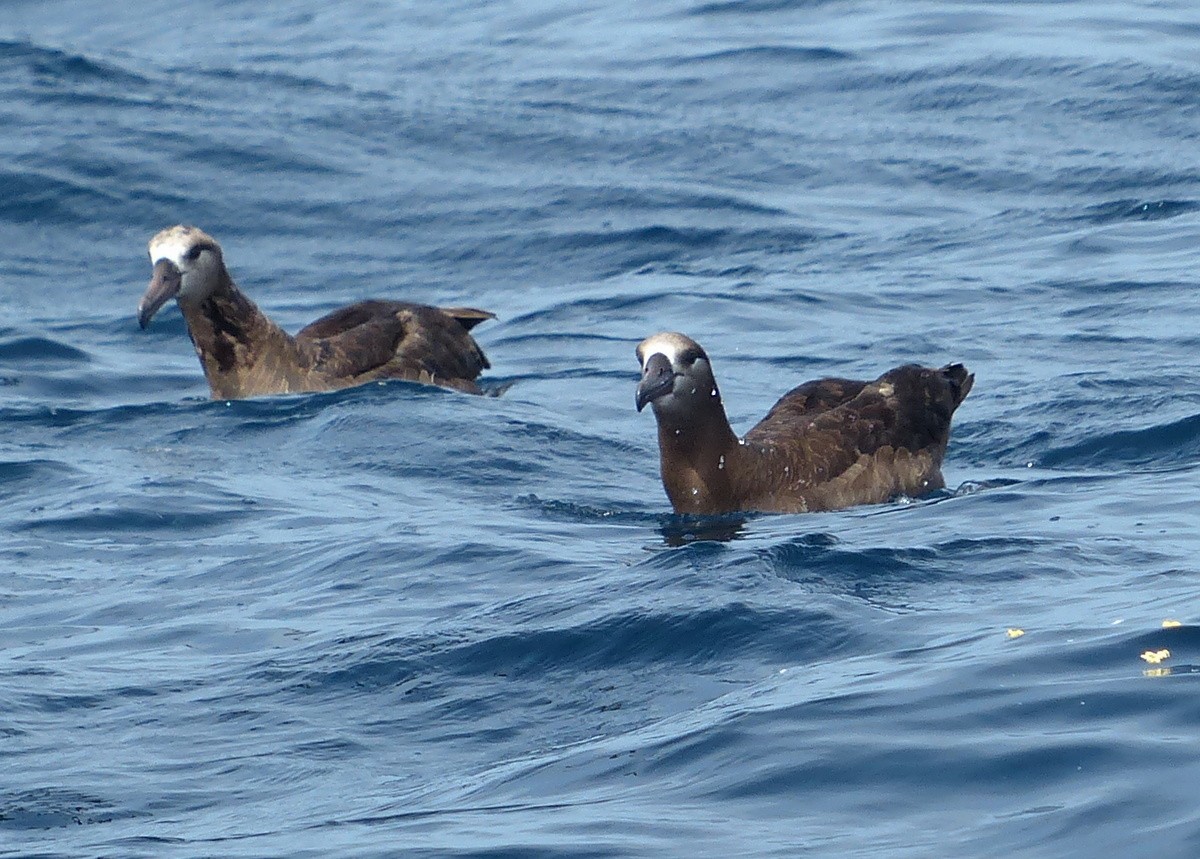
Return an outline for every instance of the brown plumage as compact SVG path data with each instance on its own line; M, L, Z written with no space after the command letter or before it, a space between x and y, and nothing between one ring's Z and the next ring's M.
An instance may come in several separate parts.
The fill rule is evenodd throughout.
M859 504L879 503L900 495L917 496L945 486L940 467L947 445L952 414L970 391L974 377L959 363L936 369L910 365L895 368L871 383L834 378L808 382L785 394L759 423L740 440L729 425L707 355L699 345L680 333L661 333L644 340L636 350L643 369L636 400L638 411L650 402L657 418L662 480L676 513L715 514L737 511L800 512L836 509Z
M195 227L175 226L158 233L148 244L154 274L137 311L143 329L161 306L174 297L182 312L214 399L232 399L270 394L332 390L384 379L402 379L452 388L469 393L481 393L475 379L490 363L468 331L494 314L469 308L439 308L406 302L366 300L332 312L291 336L274 323L235 285L224 264L221 249L215 240Z

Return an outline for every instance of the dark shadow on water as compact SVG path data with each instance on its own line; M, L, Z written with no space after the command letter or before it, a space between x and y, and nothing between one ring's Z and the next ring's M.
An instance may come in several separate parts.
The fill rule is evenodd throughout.
M632 507L627 508L607 507L581 504L574 502L542 498L536 494L530 493L513 499L518 505L538 510L552 520L579 523L595 523L600 522L637 525L642 526L657 520L654 515Z
M702 516L671 514L660 519L660 531L667 546L674 548L700 541L728 542L746 536L746 527L753 518L770 515L797 515L801 518L812 514L769 514L744 512L712 516ZM1002 488L1020 482L1006 479L995 479L980 481L967 481L954 490L942 489L904 503L897 500L882 505L871 505L872 509L862 515L872 516L892 514L910 507L914 504L928 505L997 488ZM851 511L857 509L852 507L834 513Z
M954 499L1018 485L1024 481L1005 478L965 481L955 489L943 488L914 499L898 498L882 504L857 506L824 513L778 514L754 512L743 512L712 516L701 516L672 514L659 517L659 530L666 546L674 548L704 541L728 542L749 536L747 527L751 521L765 517L779 517L795 520L801 529L807 527L802 524L809 516L826 515L851 515L870 517L900 514L915 507L924 507Z
M695 516L674 514L662 517L660 527L664 542L668 547L675 548L702 541L728 542L742 536L750 516L746 514L728 514L717 516Z
M601 507L551 499L545 499L531 493L516 498L517 504L537 509L553 520L586 523L605 522L643 527L656 523L667 547L676 548L699 542L728 542L742 536L747 522L757 514L732 514L717 516L702 516L652 513L640 508Z
M485 377L477 381L482 396L496 398L502 397L518 383L518 379L514 378L505 378Z

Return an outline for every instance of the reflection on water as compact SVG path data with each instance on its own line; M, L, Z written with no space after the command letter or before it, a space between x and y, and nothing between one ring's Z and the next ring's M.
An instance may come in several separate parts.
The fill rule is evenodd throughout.
M696 516L675 514L661 518L659 530L667 547L680 547L694 542L703 541L729 542L742 535L751 516L743 513L737 513L717 516Z

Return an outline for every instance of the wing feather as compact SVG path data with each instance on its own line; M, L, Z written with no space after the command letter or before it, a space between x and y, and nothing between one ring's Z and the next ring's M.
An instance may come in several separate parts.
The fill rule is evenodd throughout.
M447 310L405 302L365 301L339 309L312 323L297 333L296 340L312 357L313 371L331 378L365 381L372 379L401 378L422 381L436 381L440 384L461 382L470 383L490 364L467 330L493 314L466 308Z

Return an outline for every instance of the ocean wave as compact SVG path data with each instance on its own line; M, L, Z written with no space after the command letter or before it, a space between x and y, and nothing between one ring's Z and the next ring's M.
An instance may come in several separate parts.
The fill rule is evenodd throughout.
M717 2L703 3L687 9L687 14L697 16L723 15L744 16L815 9L838 1L836 0L733 0L733 2Z
M0 422L4 423L0 698L7 702L0 836L14 855L361 854L563 856L796 855L996 854L1194 854L1195 696L1200 650L1193 611L1200 398L1195 372L1196 226L1194 25L1183 7L1094 8L1077 0L999 8L936 3L915 8L809 0L602 2L578 8L469 3L448 7L262 0L168 25L137 5L11 4L0 22L0 185ZM652 417L633 411L636 341L664 327L692 332L718 361L734 424L743 428L804 377L875 374L904 360L967 362L978 381L956 424L944 470L953 487L926 498L809 515L673 516L660 480ZM177 310L140 334L132 312L147 277L146 238L177 221L196 222L224 241L233 275L287 328L372 294L484 307L500 318L479 328L497 397L474 397L404 382L232 402L212 401Z
M1134 199L1121 199L1089 206L1077 216L1079 220L1089 223L1099 225L1129 221L1155 221L1188 215L1200 210L1200 201L1188 200L1162 200L1146 201Z
M146 78L108 59L102 60L61 49L51 47L26 39L18 40L0 39L0 82L6 73L10 75L17 71L24 71L47 83L70 82L100 82L127 85L141 85L147 82Z
M89 364L93 360L88 353L69 344L49 338L34 336L17 337L0 339L0 362L17 366L34 365L40 367L59 365L72 366Z
M854 54L827 47L802 47L790 45L756 45L750 47L731 49L691 56L670 58L665 64L682 66L701 64L729 62L738 63L748 62L756 63L761 62L791 64L802 62L817 62L821 63L854 59Z
M93 826L110 823L117 819L138 816L129 811L118 809L112 801L101 796L74 789L48 785L44 787L21 790L8 790L0 794L0 829L38 831L83 826Z
M92 223L97 217L123 205L124 201L120 196L87 178L64 176L60 173L33 169L25 169L18 172L0 170L0 183L4 184L6 192L0 203L0 220L16 224L39 224L80 225Z
M1121 430L1092 436L1075 443L1049 449L1040 456L1040 464L1046 467L1100 469L1107 471L1119 471L1134 468L1151 468L1170 469L1190 466L1200 462L1200 415L1193 415L1181 419L1132 430Z

